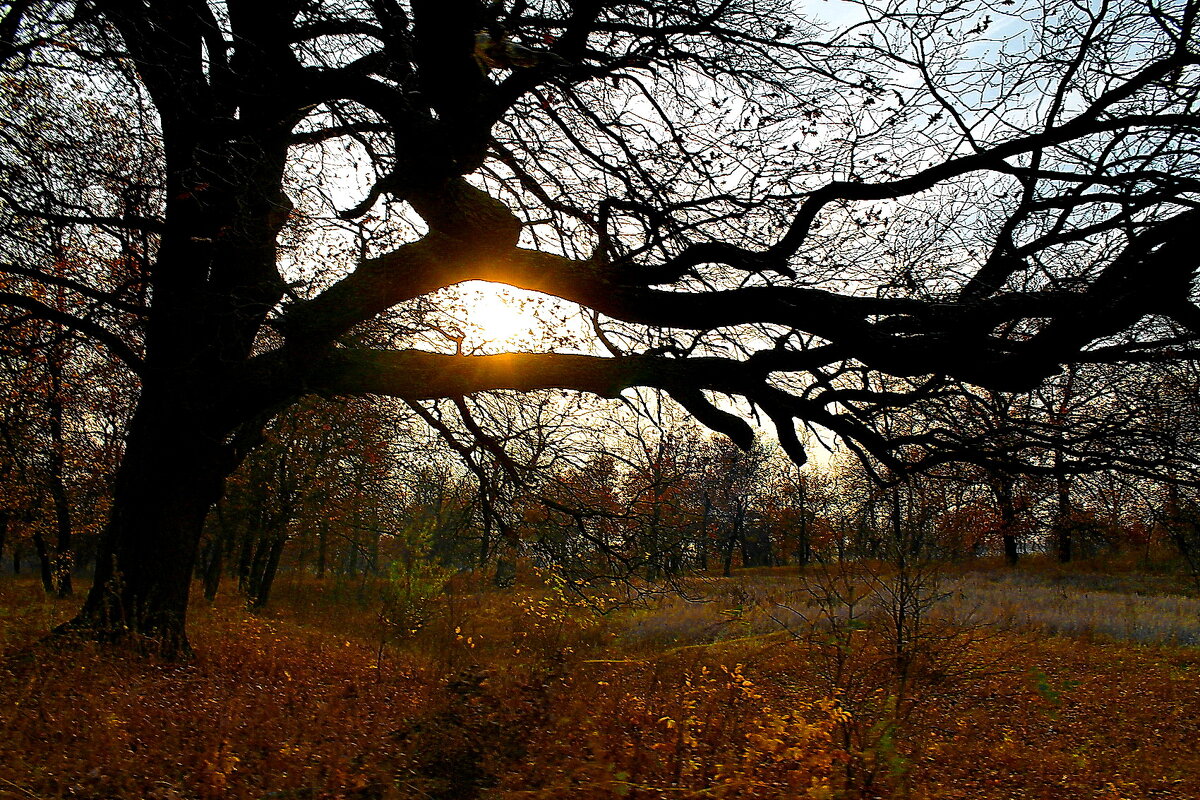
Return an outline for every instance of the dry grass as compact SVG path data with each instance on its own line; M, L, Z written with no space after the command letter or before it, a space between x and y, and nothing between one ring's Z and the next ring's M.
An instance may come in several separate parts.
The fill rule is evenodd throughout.
M1035 576L961 575L952 601L1009 621L1007 628L955 640L961 680L933 672L921 676L919 709L879 735L896 702L885 693L856 695L859 718L844 715L853 698L831 700L825 672L831 641L778 633L768 611L799 604L807 589L792 576L768 572L703 584L715 601L697 604L666 596L646 607L609 609L606 597L585 602L558 586L529 580L515 590L495 591L462 577L429 609L417 634L394 629L366 587L321 586L313 582L281 587L276 610L256 617L230 599L197 610L191 627L197 658L183 665L157 663L89 644L39 644L40 633L69 614L75 603L46 600L32 582L0 580L0 798L254 798L779 798L835 796L937 798L1200 798L1200 649L1105 639L1099 626L1057 629L1088 632L1087 637L1046 637L1019 625L1047 629L1048 592L1066 593L1056 612L1063 620L1113 621L1131 607L1121 630L1144 642L1171 628L1189 598L1120 595ZM877 679L878 643L866 629L847 651L857 675Z
M1182 595L1153 595L1087 588L1089 582L1056 581L1029 574L999 575L976 575L964 577L948 583L947 588L953 592L954 604L964 609L975 609L985 618L1014 627L1038 629L1048 633L1090 637L1099 636L1144 643L1169 643L1194 646L1200 645L1200 599Z
M84 643L38 643L7 651L0 672L0 725L4 732L0 746L0 797L260 798L268 792L313 791L331 796L352 788L367 788L375 779L370 762L387 754L391 733L428 701L432 692L427 676L393 667L381 677L372 648L364 642L253 617L228 604L199 613L192 632L198 658L184 665L158 663Z

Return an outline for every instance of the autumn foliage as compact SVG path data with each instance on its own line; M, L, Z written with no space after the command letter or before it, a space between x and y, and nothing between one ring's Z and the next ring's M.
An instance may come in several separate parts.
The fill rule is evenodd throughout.
M999 620L934 624L898 698L892 637L871 613L830 628L830 575L799 578L778 571L702 581L713 601L699 604L672 597L631 608L620 591L580 593L567 583L522 567L518 586L500 591L469 575L456 576L427 609L420 629L390 630L382 595L362 605L311 579L279 586L276 609L256 615L227 599L201 611L195 624L196 659L172 665L82 643L38 640L39 633L71 608L41 595L30 579L2 583L3 651L0 675L0 798L698 798L897 797L972 798L1044 797L1087 798L1191 797L1200 791L1200 757L1193 746L1200 723L1200 658L1194 648L1090 638L1048 638ZM858 570L839 579L846 588L895 579ZM781 629L784 605L811 617L807 629L794 617Z

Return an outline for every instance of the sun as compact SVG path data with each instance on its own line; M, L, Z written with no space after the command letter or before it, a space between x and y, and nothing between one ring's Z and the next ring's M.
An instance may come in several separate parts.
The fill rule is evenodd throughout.
M445 309L452 310L452 316L444 322L446 334L454 333L460 353L480 355L508 352L554 351L590 352L589 345L592 328L589 319L580 314L579 307L553 296L494 283L476 280L445 288L439 300Z
M507 286L479 281L472 281L461 288L466 312L466 323L475 331L468 338L477 342L511 347L520 344L533 336L539 323L529 307L530 300L519 296Z
M481 284L482 288L476 289L477 298L469 307L468 320L480 329L484 338L494 341L509 340L530 326L530 321L524 315L517 302L500 287L490 284Z

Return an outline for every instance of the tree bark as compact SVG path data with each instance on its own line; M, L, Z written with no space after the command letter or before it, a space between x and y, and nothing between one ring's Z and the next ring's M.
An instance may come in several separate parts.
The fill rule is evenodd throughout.
M741 524L742 534L740 539L743 567L767 567L772 565L773 555L770 536L769 532L765 526L756 521L748 521Z
M270 545L269 536L259 527L252 527L254 544L253 549L253 556L250 565L245 593L252 606L258 606L257 600L261 592L263 579L266 571L266 567Z
M1062 458L1061 453L1055 452L1057 509L1054 526L1056 553L1059 563L1067 563L1072 560L1073 550L1072 510L1069 480L1062 466Z
M108 642L133 637L143 649L174 657L191 653L185 630L189 591L206 513L218 497L224 480L235 464L218 436L208 435L185 408L144 396L131 422L128 448L116 476L113 509L99 546L94 583L78 616L59 630L83 632Z
M1066 466L1066 456L1062 445L1060 441L1054 445L1053 455L1053 463L1057 500L1057 506L1054 527L1056 554L1060 563L1071 562L1073 555L1072 507L1070 492L1070 480ZM1073 365L1067 369L1059 403L1052 419L1053 424L1064 431L1068 424L1068 405L1075 397L1074 389L1076 370Z
M40 576L44 591L48 594L53 594L55 590L53 579L53 567L47 544L41 531L35 528L31 535L35 547L35 551L38 558Z
M697 556L697 566L702 571L707 571L709 565L708 561L709 551L709 520L712 508L711 501L707 493L704 493L702 501L702 512L699 537L697 544L698 549Z
M48 405L51 441L49 457L49 476L50 490L55 512L55 526L56 534L55 549L52 560L52 574L57 586L57 595L64 598L73 594L72 575L73 566L72 539L72 524L66 478L65 442L63 417L64 409L59 371L63 364L52 357L50 361L51 393Z
M722 563L722 577L731 577L732 563L737 541L734 534L731 531L727 536L724 545Z
M254 542L251 532L247 530L242 530L238 546L238 558L236 569L239 592L249 593L250 587Z
M798 507L797 546L796 550L797 564L801 571L811 563L811 537L809 529L809 514L808 491L807 487L803 482L799 485L796 498Z
M266 551L260 574L255 577L255 590L251 600L254 608L261 608L267 605L274 580L276 576L281 554L287 539L285 534L277 534L270 537L269 541L265 542Z
M902 500L899 483L893 485L888 493L889 506L888 513L892 536L895 549L896 561L897 566L902 570L907 566L908 557L911 553L909 544L906 540Z
M1018 564L1019 556L1016 526L1017 516L1012 476L1002 475L997 480L994 486L996 494L998 509L1000 513L1000 530L1006 562L1011 566Z
M223 566L224 544L223 530L219 528L214 531L207 558L204 564L204 595L206 600L210 602L214 601L218 593Z
M318 580L325 579L327 561L328 545L328 522L322 517L317 533L318 543L318 548L316 574Z

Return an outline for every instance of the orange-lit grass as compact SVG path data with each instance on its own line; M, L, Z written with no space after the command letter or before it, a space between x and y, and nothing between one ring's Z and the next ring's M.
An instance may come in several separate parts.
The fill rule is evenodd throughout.
M0 671L0 796L52 797L259 798L266 792L302 789L332 796L346 789L368 787L380 779L375 761L390 744L389 732L402 725L429 696L429 685L418 675L393 666L381 681L370 645L328 632L304 630L252 616L227 603L197 613L191 635L198 655L190 664L164 664L83 643L43 643L5 654Z
M838 712L819 691L808 646L779 635L737 637L728 602L680 606L704 636L650 636L646 628L671 622L661 609L590 617L552 586L525 585L504 593L463 577L415 637L386 631L368 592L360 605L328 585L304 582L279 592L277 609L256 617L227 597L211 608L198 604L191 628L196 660L177 666L92 647L36 644L39 634L72 611L76 601L44 600L35 584L4 577L0 590L0 798L414 798L480 791L482 797L785 798L822 795L844 757L828 734ZM1003 631L975 646L1001 648L1009 670L981 677L963 698L927 709L920 730L900 733L903 773L885 775L873 789L880 797L902 788L912 798L1200 798L1200 653L1194 649L1081 640ZM716 643L709 632L727 626Z
M830 798L832 772L838 756L830 735L839 712L832 701L808 701L779 683L763 682L754 667L736 659L751 654L739 648L730 653L691 648L650 660L598 660L581 663L572 679L572 690L562 695L547 726L533 733L533 742L523 763L510 765L499 784L502 798L605 798L623 796L650 798Z
M933 726L913 771L914 796L954 800L1031 798L1097 798L1102 800L1200 797L1200 651L1190 648L1007 634L1005 640L1022 639L1013 664L1020 683L1009 680L979 687L979 694L993 693L986 702L938 710L941 724Z

